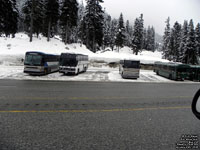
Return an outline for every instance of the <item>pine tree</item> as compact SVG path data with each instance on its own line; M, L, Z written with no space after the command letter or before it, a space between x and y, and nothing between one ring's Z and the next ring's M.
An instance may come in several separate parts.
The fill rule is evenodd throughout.
M32 37L34 33L37 35L37 38L41 32L42 33L44 25L44 11L45 13L44 1L42 0L27 0L24 5L22 10L25 16L24 21L25 19L26 29L26 30L29 34L30 38L30 42L32 42Z
M77 0L64 0L63 4L62 5L61 9L60 24L61 28L63 35L62 33L62 38L65 43L65 44L70 43L71 43L70 38L70 29L71 29L75 26L77 26L78 12L78 5Z
M116 35L118 30L118 21L115 19L114 18L111 22L111 41L110 45L112 50L114 50L115 43L116 39Z
M79 4L78 9L78 15L77 26L78 24L77 28L76 33L77 31L76 35L77 33L76 37L77 35L76 39L77 37L77 42L78 42L82 43L84 40L83 36L85 35L83 34L84 30L82 24L83 26L83 18L85 14L84 15L85 9L83 2L83 1Z
M167 59L171 61L173 60L174 56L174 36L173 35L174 31L173 30L175 29L171 29L169 40L169 42L167 46L168 52L167 52L168 54L168 58Z
M103 0L87 0L86 10L85 15L83 21L83 25L82 25L85 29L84 33L84 37L86 38L84 42L88 48L94 52L96 52L99 47L102 46L103 40L103 21L104 23L103 13L104 13L100 4L101 3L103 3Z
M132 40L133 29L132 28L130 25L129 20L126 21L125 32L125 38L126 36L125 41L125 45L129 47L131 46Z
M179 49L181 41L181 25L177 22L176 21L173 27L173 31L172 29L173 33L172 34L174 40L173 44L174 42L174 47L173 45L174 49L172 50L173 56L173 61L178 62L182 61L181 60L180 57L181 59L180 54L181 56Z
M50 37L51 37L56 34L57 28L57 24L59 17L59 4L58 0L45 0L45 9L44 24L43 35L47 37L47 41L50 41Z
M184 52L185 49L187 37L188 31L188 22L185 20L181 30L181 40L179 48L179 53L180 57L179 55L180 60L177 60L181 62L182 62L184 57L185 51Z
M104 24L103 33L104 35L103 39L103 43L104 47L109 47L111 43L111 37L112 39L111 34L111 20L112 20L110 15L109 15L105 13L104 18Z
M185 49L185 53L184 57L183 62L189 64L198 64L197 55L197 53L195 45L195 33L194 28L193 21L191 18L188 28L188 32L186 44Z
M124 46L125 38L125 29L124 24L123 15L121 12L118 23L118 29L117 27L118 33L117 31L115 43L118 48L119 51L119 48Z
M12 37L14 37L16 32L17 32L18 26L17 28L18 20L18 15L19 17L18 11L16 7L16 0L7 0L5 1L1 1L0 4L0 36L1 34L1 33L5 33L6 36L10 36L11 33L12 35Z
M170 58L169 57L169 50L170 52L168 45L169 47L170 39L170 29L171 31L170 26L170 18L168 17L166 21L166 25L164 34L163 39L163 48L162 49L163 53L163 57L166 59Z
M140 18L136 18L134 25L133 37L132 44L133 54L134 52L137 56L140 50L141 52L142 47L143 35L144 25L143 14L141 14Z
M153 26L152 27L148 26L147 32L146 35L147 33L146 38L146 49L151 51L155 51L155 30Z
M199 57L200 55L200 23L198 23L195 30L195 41L196 43L195 44L196 50L198 54Z
M147 49L147 40L148 42L147 34L147 30L148 29L144 28L143 35L142 48L143 49Z

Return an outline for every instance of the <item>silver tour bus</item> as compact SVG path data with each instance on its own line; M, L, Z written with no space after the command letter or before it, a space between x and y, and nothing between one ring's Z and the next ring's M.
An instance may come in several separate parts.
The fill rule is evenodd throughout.
M25 56L24 67L24 73L26 73L34 75L45 75L50 73L55 72L59 70L59 55L46 54L46 53L34 51L29 51L31 52L26 52Z
M66 53L62 53L60 57L60 60L59 65L60 63L59 71L60 73L69 74L73 74L77 75L81 72L86 72L88 68L89 62L88 56L86 55L78 54Z
M136 60L120 60L119 71L120 75L121 73L122 78L130 78L135 79L139 78L140 72L140 61Z

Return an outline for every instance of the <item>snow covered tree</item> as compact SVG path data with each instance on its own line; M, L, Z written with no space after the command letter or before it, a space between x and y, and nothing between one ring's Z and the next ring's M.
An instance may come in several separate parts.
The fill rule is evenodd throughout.
M57 24L59 17L59 1L57 0L45 0L45 9L44 24L43 35L47 37L47 41L50 41L50 37L51 37L56 33L57 29Z
M146 34L146 48L144 49L151 51L155 51L155 30L153 26L152 27L148 26L147 33ZM145 38L144 36L143 41L144 39L145 41L144 37Z
M16 0L8 0L4 1L4 0L3 1L1 0L0 3L0 34L3 33L7 36L10 36L11 33L13 38L16 32L17 32L18 18L19 14L18 16L18 11L16 7Z
M148 29L144 28L143 35L142 48L143 49L147 49L147 39L148 41L147 34L147 30Z
M26 30L29 34L30 38L30 42L32 42L32 37L34 33L37 34L37 38L41 32L42 34L44 23L44 11L45 13L44 1L42 0L27 0L24 5L22 10L25 16L24 20L26 25Z
M170 18L168 17L166 21L166 25L164 34L163 39L163 49L162 47L163 53L163 57L166 59L170 58L169 57L169 53L170 49L169 51L170 36L170 29L171 31L170 26Z
M76 41L82 43L83 41L83 33L82 30L83 32L82 25L84 24L82 24L85 11L85 6L84 8L83 0L80 4L79 2L78 11L78 17L76 31Z
M172 29L173 33L172 34L174 42L173 41L174 45L173 47L175 48L171 51L174 51L172 52L173 54L173 61L178 62L182 61L181 60L180 57L181 59L180 54L181 56L179 49L181 41L181 25L177 22L176 21L173 27L173 31Z
M111 22L111 41L110 46L113 51L114 49L116 39L116 35L118 30L118 21L115 19L114 18Z
M118 48L119 51L119 48L124 46L125 38L125 29L124 25L123 14L121 13L119 18L117 31L115 43Z
M103 13L104 13L100 4L101 3L103 3L103 0L87 0L86 11L85 10L85 15L83 19L82 25L84 30L83 33L85 38L84 42L89 49L94 52L96 52L99 47L102 46L103 40L103 24L104 20Z
M133 29L132 28L130 25L129 20L126 21L125 32L125 45L129 47L131 46L132 40Z
M172 29L170 33L169 42L167 46L168 50L167 55L168 53L168 55L167 59L171 61L173 60L174 56L174 34L173 36L174 31L173 30L175 29Z
M110 46L112 37L111 36L111 20L112 20L110 15L109 15L106 13L105 12L104 19L104 26L103 33L104 31L103 35L104 33L103 42L104 47L109 47Z
M188 28L188 32L185 48L185 53L184 57L183 62L189 64L198 64L197 55L197 51L195 45L195 33L194 28L193 21L191 18Z
M198 23L195 30L195 44L196 50L198 54L199 57L200 55L200 23Z
M70 43L71 43L70 38L70 29L71 29L75 26L77 26L78 12L78 5L77 0L64 0L62 4L61 10L60 23L61 28L62 32L62 38L65 43L65 44Z
M134 25L133 37L132 44L133 54L134 52L137 56L140 50L141 52L142 47L143 35L144 25L143 14L140 14L142 15L138 18L136 18Z
M177 60L181 62L182 62L184 57L185 51L184 52L186 44L186 43L188 32L188 22L185 20L181 30L181 40L179 48L179 56L180 54L179 59L181 60Z

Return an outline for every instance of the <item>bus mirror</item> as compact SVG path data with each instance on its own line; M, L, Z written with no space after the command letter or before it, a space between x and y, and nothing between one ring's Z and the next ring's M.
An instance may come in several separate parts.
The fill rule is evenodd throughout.
M192 110L195 115L199 120L200 118L200 88L195 95L193 99L192 106Z

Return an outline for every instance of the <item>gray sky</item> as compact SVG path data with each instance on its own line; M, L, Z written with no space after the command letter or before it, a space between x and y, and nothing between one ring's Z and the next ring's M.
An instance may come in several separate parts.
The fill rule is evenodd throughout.
M143 13L145 26L146 27L149 25L153 25L155 28L157 33L162 34L163 34L165 26L165 21L169 15L171 22L170 20L171 28L174 24L176 20L177 21L182 24L184 20L188 20L193 19L195 27L198 22L200 22L200 0L104 0L104 4L102 4L102 7L105 8L108 13L114 18L119 18L120 13L122 12L124 16L125 21L126 20L128 19L132 25L136 17L139 17L141 13Z

